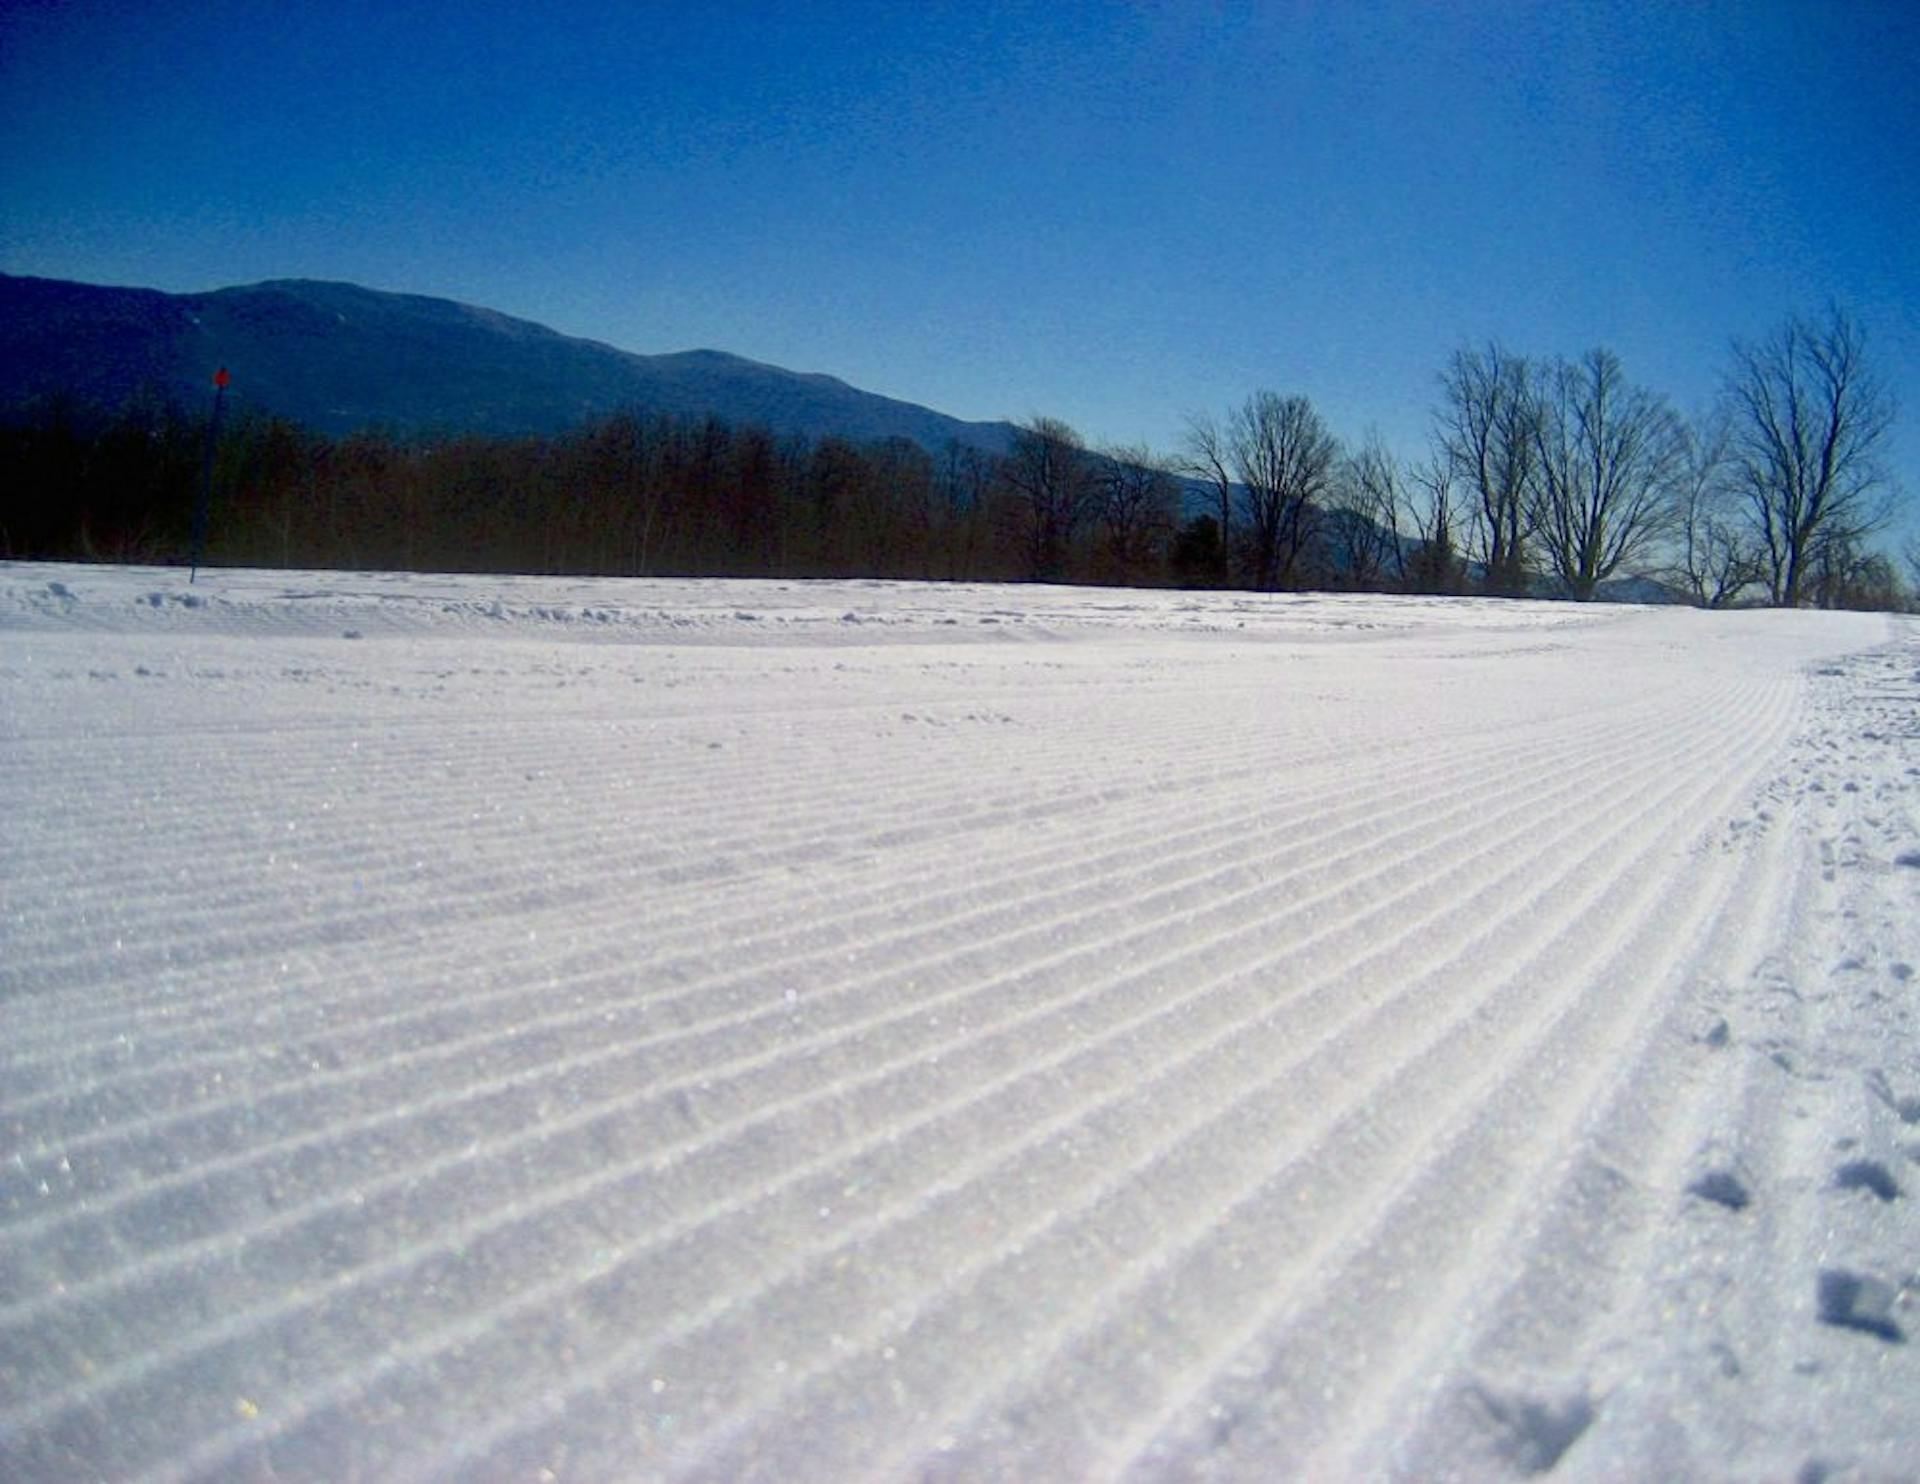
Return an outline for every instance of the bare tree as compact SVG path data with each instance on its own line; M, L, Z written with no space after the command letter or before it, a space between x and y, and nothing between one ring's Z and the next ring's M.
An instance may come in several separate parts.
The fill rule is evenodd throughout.
M1327 520L1329 541L1345 582L1357 589L1374 590L1387 581L1404 585L1406 569L1402 530L1407 501L1406 481L1398 461L1384 445L1376 431L1370 431L1359 449L1341 462Z
M1818 323L1794 317L1756 345L1736 343L1725 388L1732 419L1731 463L1734 479L1756 536L1773 603L1791 607L1801 602L1809 565L1823 542L1854 545L1891 517L1895 495L1877 455L1893 420L1892 404L1867 365L1863 330L1839 308L1831 307Z
M945 552L945 576L951 580L969 580L975 577L987 519L988 495L995 478L995 459L978 448L949 439L943 450L939 474L936 509L937 545Z
M1016 427L1003 475L1013 499L1012 509L1029 579L1055 582L1067 576L1074 537L1089 512L1096 491L1084 444L1077 432L1059 419L1035 417Z
M1104 539L1106 574L1117 581L1129 581L1152 573L1174 527L1181 489L1165 461L1142 444L1104 450L1103 462L1095 481L1095 516Z
M1745 525L1738 518L1727 482L1730 429L1726 417L1712 413L1689 430L1686 460L1676 514L1674 565L1669 574L1699 607L1722 608L1762 577Z
M933 520L934 464L922 446L904 437L891 437L869 445L863 450L864 476L856 486L850 514L864 573L915 572L922 577L931 577L929 543Z
M1191 476L1206 483L1216 498L1218 507L1218 550L1220 554L1220 581L1231 582L1231 510L1234 485L1228 437L1210 414L1188 414L1180 468Z
M1660 396L1628 382L1617 356L1598 347L1574 362L1556 362L1539 377L1532 493L1532 523L1553 570L1578 600L1590 600L1597 585L1645 552L1668 531L1686 471L1687 443L1684 425Z
M1533 371L1528 362L1491 343L1484 350L1458 349L1441 375L1442 404L1436 413L1436 438L1473 502L1470 530L1473 555L1481 562L1489 591L1510 594L1524 593L1527 586L1527 539L1532 535L1530 491L1537 448L1533 427L1538 414Z
M1288 583L1300 552L1311 533L1319 503L1328 490L1338 454L1337 443L1307 398L1258 391L1230 415L1226 437L1240 488L1253 586L1272 591Z
M1865 549L1855 539L1820 539L1805 568L1804 594L1819 608L1870 611L1901 611L1905 600L1893 562L1882 551Z
M1464 584L1463 565L1458 546L1458 529L1462 516L1453 462L1443 450L1437 450L1426 462L1416 467L1409 478L1418 496L1409 502L1408 509L1416 543L1407 563L1405 582L1410 591L1437 594L1459 593Z

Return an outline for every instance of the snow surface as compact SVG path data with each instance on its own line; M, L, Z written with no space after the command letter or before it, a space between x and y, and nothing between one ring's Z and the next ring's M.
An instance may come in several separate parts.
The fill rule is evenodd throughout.
M0 584L0 1477L623 1478L1911 1477L1920 1472L1920 989L1920 628L1890 617L872 583L667 582L177 571L12 565Z

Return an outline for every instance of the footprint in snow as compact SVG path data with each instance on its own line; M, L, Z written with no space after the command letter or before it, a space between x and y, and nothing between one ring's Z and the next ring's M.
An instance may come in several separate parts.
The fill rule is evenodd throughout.
M1901 1191L1886 1166L1879 1161L1870 1159L1859 1159L1841 1165L1834 1173L1834 1187L1844 1190L1866 1189L1883 1202L1890 1202L1899 1198Z
M1751 1203L1752 1198L1747 1183L1730 1168L1715 1168L1707 1171L1687 1186L1687 1194L1736 1212L1743 1210Z
M1876 1068L1866 1073L1866 1082L1869 1091L1893 1111L1903 1124L1913 1125L1920 1122L1920 1095L1909 1095L1896 1092L1883 1070Z
M1583 1382L1557 1395L1542 1395L1521 1391L1500 1391L1480 1383L1471 1387L1474 1396L1499 1431L1501 1452L1525 1475L1541 1474L1553 1469L1596 1419L1596 1410Z
M1905 1343L1905 1333L1892 1316L1903 1296L1902 1290L1876 1277L1843 1269L1822 1269L1818 1276L1816 1294L1819 1320L1828 1325L1860 1331L1894 1344Z

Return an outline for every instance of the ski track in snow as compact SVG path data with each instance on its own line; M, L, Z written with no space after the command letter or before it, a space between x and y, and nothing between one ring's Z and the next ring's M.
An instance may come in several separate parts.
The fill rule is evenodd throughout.
M1920 1476L1920 989L1920 624L1879 616L1014 587L227 572L0 564L0 1468L4 1478L1048 1479Z

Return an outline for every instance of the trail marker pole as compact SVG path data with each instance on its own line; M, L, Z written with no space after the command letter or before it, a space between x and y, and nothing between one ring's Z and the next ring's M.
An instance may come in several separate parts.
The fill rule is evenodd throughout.
M197 580L197 569L203 559L210 513L211 481L218 436L226 391L231 379L228 369L223 366L214 374L215 398L204 451L201 483L193 520L190 586Z

